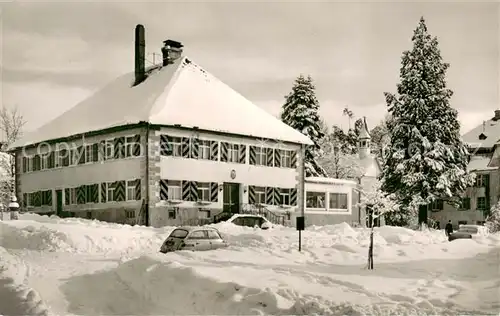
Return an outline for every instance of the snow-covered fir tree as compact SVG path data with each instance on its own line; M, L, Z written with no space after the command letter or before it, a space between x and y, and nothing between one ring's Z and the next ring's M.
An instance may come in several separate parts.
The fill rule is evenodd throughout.
M382 190L388 194L394 194L402 207L402 212L393 217L391 212L385 217L388 223L394 225L406 225L421 205L427 205L439 198L458 205L461 194L468 186L472 185L473 177L467 173L468 153L460 137L460 126L457 116L457 111L450 106L450 99L453 93L446 85L445 76L449 64L443 62L436 38L429 35L423 16L412 37L413 46L412 50L403 52L400 74L400 82L397 86L397 94L385 93L389 113L392 117L387 126L390 137L390 148L386 151L385 162L382 174Z
M321 153L321 149L319 144L320 140L324 137L324 133L321 127L321 123L319 113L319 103L315 94L315 87L311 77L300 75L295 81L293 88L289 95L285 97L286 101L282 108L281 119L283 122L307 136L313 141L314 145L307 146L305 156L305 166L306 176L327 176L325 170L320 166L316 160Z
M490 214L486 220L485 226L489 228L487 229L492 233L500 232L500 201L492 207L490 211Z

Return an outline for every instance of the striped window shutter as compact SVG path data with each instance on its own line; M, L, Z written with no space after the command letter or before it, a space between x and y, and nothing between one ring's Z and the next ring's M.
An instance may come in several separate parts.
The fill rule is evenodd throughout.
M114 158L117 159L124 158L125 156L125 138L123 137L116 137L114 140Z
M214 182L212 182L210 187L211 191L210 195L211 197L211 202L218 202L218 183Z
M106 203L107 201L107 184L108 183L104 182L100 184L101 196L101 203Z
M211 147L210 152L210 159L213 161L218 161L219 148L219 144L218 141L211 141L210 146Z
M266 204L270 205L274 205L274 188L272 187L266 187Z
M297 152L294 150L292 150L291 153L291 168L293 168L293 169L297 168Z
M182 200L185 201L190 201L191 193L191 186L189 181L182 181Z
M168 200L168 188L167 183L168 185L168 180L162 179L160 181L160 200L164 200L164 201Z
M160 155L168 156L171 155L172 151L170 149L169 137L167 135L163 134L161 135L160 136Z
M190 143L190 158L197 159L198 159L199 155L199 142L200 142L198 138L191 138Z
M86 157L85 151L83 146L79 146L77 149L78 164L84 164L85 162L85 155Z
M94 203L98 203L99 201L99 184L92 184L91 187L91 202Z
M77 201L77 204L85 204L86 202L86 187L83 185L76 188Z
M141 192L141 179L136 179L135 184L135 198L136 200L140 200L142 195Z
M114 185L114 201L116 201L121 202L126 200L125 193L125 181L116 181Z
M23 174L24 173L28 172L27 171L27 159L26 157L22 157Z
M291 190L290 188L290 205L293 206L297 206L297 190L296 188L292 188Z
M190 139L186 137L182 137L184 138L181 138L181 147L182 157L185 158L190 158Z
M248 198L249 204L254 204L256 203L256 199L255 186L248 186Z
M256 165L256 147L254 146L249 146L249 164L252 165Z
M99 142L99 154L101 162L106 160L106 141L103 140Z
M196 181L189 181L190 185L190 197L191 201L195 201L194 202L198 201L198 186Z
M135 136L134 134L134 142L132 150L132 155L135 157L137 157L141 155L141 136L140 134L136 134Z
M43 204L41 203L42 201L42 191L38 191L34 193L35 197L35 206L39 207Z
M266 165L270 167L273 167L274 165L273 160L274 162L274 157L273 148L266 148L266 159L267 157Z
M281 198L281 188L276 188L278 187L274 188L274 205L282 205L283 203L282 199Z
M239 145L239 163L244 164L246 163L246 152L247 146L243 144L239 144L238 147Z
M52 190L47 190L46 192L45 190L46 198L46 205L51 206L52 206Z
M70 190L69 188L65 188L64 192L65 198L65 205L70 205Z
M277 167L281 167L281 150L279 149L275 149L274 152L274 166Z
M220 161L223 162L228 162L228 148L229 144L226 142L221 142L220 155Z

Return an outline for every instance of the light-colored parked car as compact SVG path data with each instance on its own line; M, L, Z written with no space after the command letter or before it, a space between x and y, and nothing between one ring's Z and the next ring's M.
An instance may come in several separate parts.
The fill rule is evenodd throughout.
M239 226L255 227L263 229L268 229L273 227L272 223L263 216L259 215L247 214L236 214L227 221L229 222Z
M179 227L172 231L162 245L160 251L161 253L165 253L180 250L204 251L217 249L227 247L228 243L224 240L218 230L212 227Z
M454 232L449 235L448 240L451 241L458 239L471 239L480 237L485 236L487 236L489 232L487 227L478 225L460 225L458 230Z

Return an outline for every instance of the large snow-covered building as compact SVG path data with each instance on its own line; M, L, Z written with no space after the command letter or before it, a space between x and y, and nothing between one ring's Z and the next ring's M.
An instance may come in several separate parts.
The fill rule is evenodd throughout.
M223 211L237 211L242 208L261 205L270 210L281 210L293 207L291 212L296 212L299 170L302 163L301 146L313 143L310 139L252 103L182 54L182 43L166 40L162 49L164 63L146 69L144 65L144 28L139 25L136 29L135 58L135 72L120 77L91 96L35 131L27 134L9 148L16 156L16 191L24 210L128 223L137 222L156 226L198 223L200 218L212 219Z
M470 160L467 167L469 172L475 173L476 177L475 183L473 187L469 187L464 194L460 208L456 208L440 200L433 203L429 217L440 222L442 227L450 219L455 226L462 224L483 224L490 208L499 201L500 193L500 110L495 110L493 117L462 136L462 140L470 147Z

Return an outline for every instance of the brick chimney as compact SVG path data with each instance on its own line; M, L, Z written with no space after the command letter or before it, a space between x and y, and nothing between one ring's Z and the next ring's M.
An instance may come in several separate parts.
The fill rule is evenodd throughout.
M138 24L135 29L135 54L134 58L135 62L135 78L134 85L138 84L145 80L145 34L144 25Z
M164 45L161 50L162 51L163 59L163 66L166 66L182 56L182 51L183 53L182 47L183 47L182 43L172 40L168 39L170 40L163 41Z
M495 114L493 119L496 120L494 121L500 120L500 110L495 110L494 113Z

